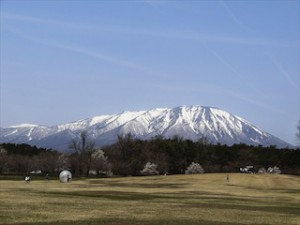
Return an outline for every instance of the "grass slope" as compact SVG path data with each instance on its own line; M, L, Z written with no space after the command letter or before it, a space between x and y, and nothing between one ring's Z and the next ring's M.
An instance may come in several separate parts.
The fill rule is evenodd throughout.
M274 225L291 224L300 224L300 177L281 175L262 175L230 174L230 183L226 182L226 174L205 174L201 175L189 175L117 178L107 179L90 179L74 180L70 183L62 184L56 181L33 180L29 185L20 180L0 180L0 224L20 224L24 225L35 224L96 225L185 225L193 224L236 225L251 224L255 225L270 224Z

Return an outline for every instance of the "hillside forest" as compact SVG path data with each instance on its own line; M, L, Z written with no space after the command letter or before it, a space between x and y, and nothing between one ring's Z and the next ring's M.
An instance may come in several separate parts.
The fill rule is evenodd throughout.
M270 167L279 167L282 173L289 174L300 175L300 149L279 149L274 146L265 147L261 146L250 146L243 144L236 144L232 146L217 144L215 145L208 143L206 139L201 139L195 142L178 137L174 137L171 139L165 139L161 137L157 137L150 140L138 140L133 138L130 134L118 137L118 141L114 144L100 148L95 147L94 143L88 139L87 133L82 133L80 139L70 141L70 150L67 154L51 149L40 148L26 144L20 144L4 143L0 144L0 175L29 175L44 176L47 174L50 176L57 176L61 170L66 169L70 170L74 176L95 176L99 177L108 176L132 176L162 174L181 174L186 173L189 166L197 164L201 166L202 172L209 173L220 173L240 172L240 168L249 166L253 167L251 172L265 171ZM152 167L151 173L145 173L146 167Z

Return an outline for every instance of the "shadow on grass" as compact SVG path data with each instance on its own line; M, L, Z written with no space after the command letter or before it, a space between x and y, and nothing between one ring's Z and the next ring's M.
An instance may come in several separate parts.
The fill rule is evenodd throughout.
M293 194L297 194L298 195L299 194L300 196L300 189L272 189L270 190L278 191L282 193Z
M169 218L171 219L159 220L154 219L150 220L143 220L131 218L127 219L123 219L115 218L108 219L103 219L82 220L74 221L56 221L50 222L18 223L14 223L14 225L242 225L244 224L239 221L235 222L226 222L203 220L193 220L175 219ZM251 224L247 223L247 225L256 225L255 223Z
M147 200L164 199L177 199L173 197L175 196L162 195L154 194L149 194L134 192L130 192L110 191L79 191L75 192L38 192L44 195L56 196L75 197L96 198L94 199L99 198L106 199L114 201L143 201Z
M290 206L284 205L286 206L269 206L271 205L261 206L247 205L246 201L241 202L238 205L236 201L232 201L232 203L229 199L228 203L229 202L228 204L220 203L186 203L178 207L183 208L181 209L188 208L198 208L219 209L237 210L248 211L246 212L252 211L263 212L276 213L299 216L300 208L300 206Z
M76 192L42 192L42 194L48 196L64 196L68 198L72 197L76 198L78 197L100 199L106 199L112 201L149 201L156 202L156 201L168 203L169 202L178 202L178 207L185 208L198 208L221 209L235 210L254 211L277 213L287 214L294 215L299 215L300 209L300 204L284 203L275 204L265 199L241 198L230 195L226 195L222 194L216 195L217 194L212 195L205 192L178 193L168 194L161 193L151 194L135 192L106 191L78 191Z
M170 188L172 189L185 188L183 187L189 183L127 183L120 181L112 181L108 182L96 180L90 180L89 182L90 184L94 184L103 185L111 187L123 187L142 188L158 188L156 189L165 188Z

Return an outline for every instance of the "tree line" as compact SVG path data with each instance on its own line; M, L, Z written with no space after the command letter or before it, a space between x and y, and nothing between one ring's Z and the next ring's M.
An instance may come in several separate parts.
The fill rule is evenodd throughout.
M123 136L119 136L117 142L111 145L100 148L102 149L97 148L92 140L90 140L86 132L82 132L80 138L72 140L70 143L71 154L66 154L50 149L39 148L25 144L0 144L0 174L27 174L31 173L43 175L47 173L55 177L61 170L66 169L70 170L74 176L136 176L150 174L149 171L153 171L153 174L183 174L194 165L201 165L201 170L209 173L220 172L238 172L241 167L249 166L253 166L255 172L262 168L279 167L282 173L300 175L300 149L295 150L291 149L278 149L274 146L265 147L261 146L251 146L243 144L237 144L230 146L218 144L214 145L209 143L205 138L195 142L181 138L176 136L170 139L165 139L159 136L149 140L141 140L135 139L129 134Z

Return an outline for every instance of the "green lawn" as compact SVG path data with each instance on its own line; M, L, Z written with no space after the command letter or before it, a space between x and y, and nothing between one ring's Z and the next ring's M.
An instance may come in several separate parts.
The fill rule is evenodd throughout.
M238 225L249 224L258 225L263 224L284 225L300 224L300 177L281 175L262 175L230 174L230 183L226 182L226 174L205 174L201 175L189 175L167 176L138 177L74 180L70 183L60 183L56 180L47 181L43 180L34 180L28 185L22 180L0 180L0 224L30 224L99 225L105 224L110 225L180 225L210 224L221 225Z

